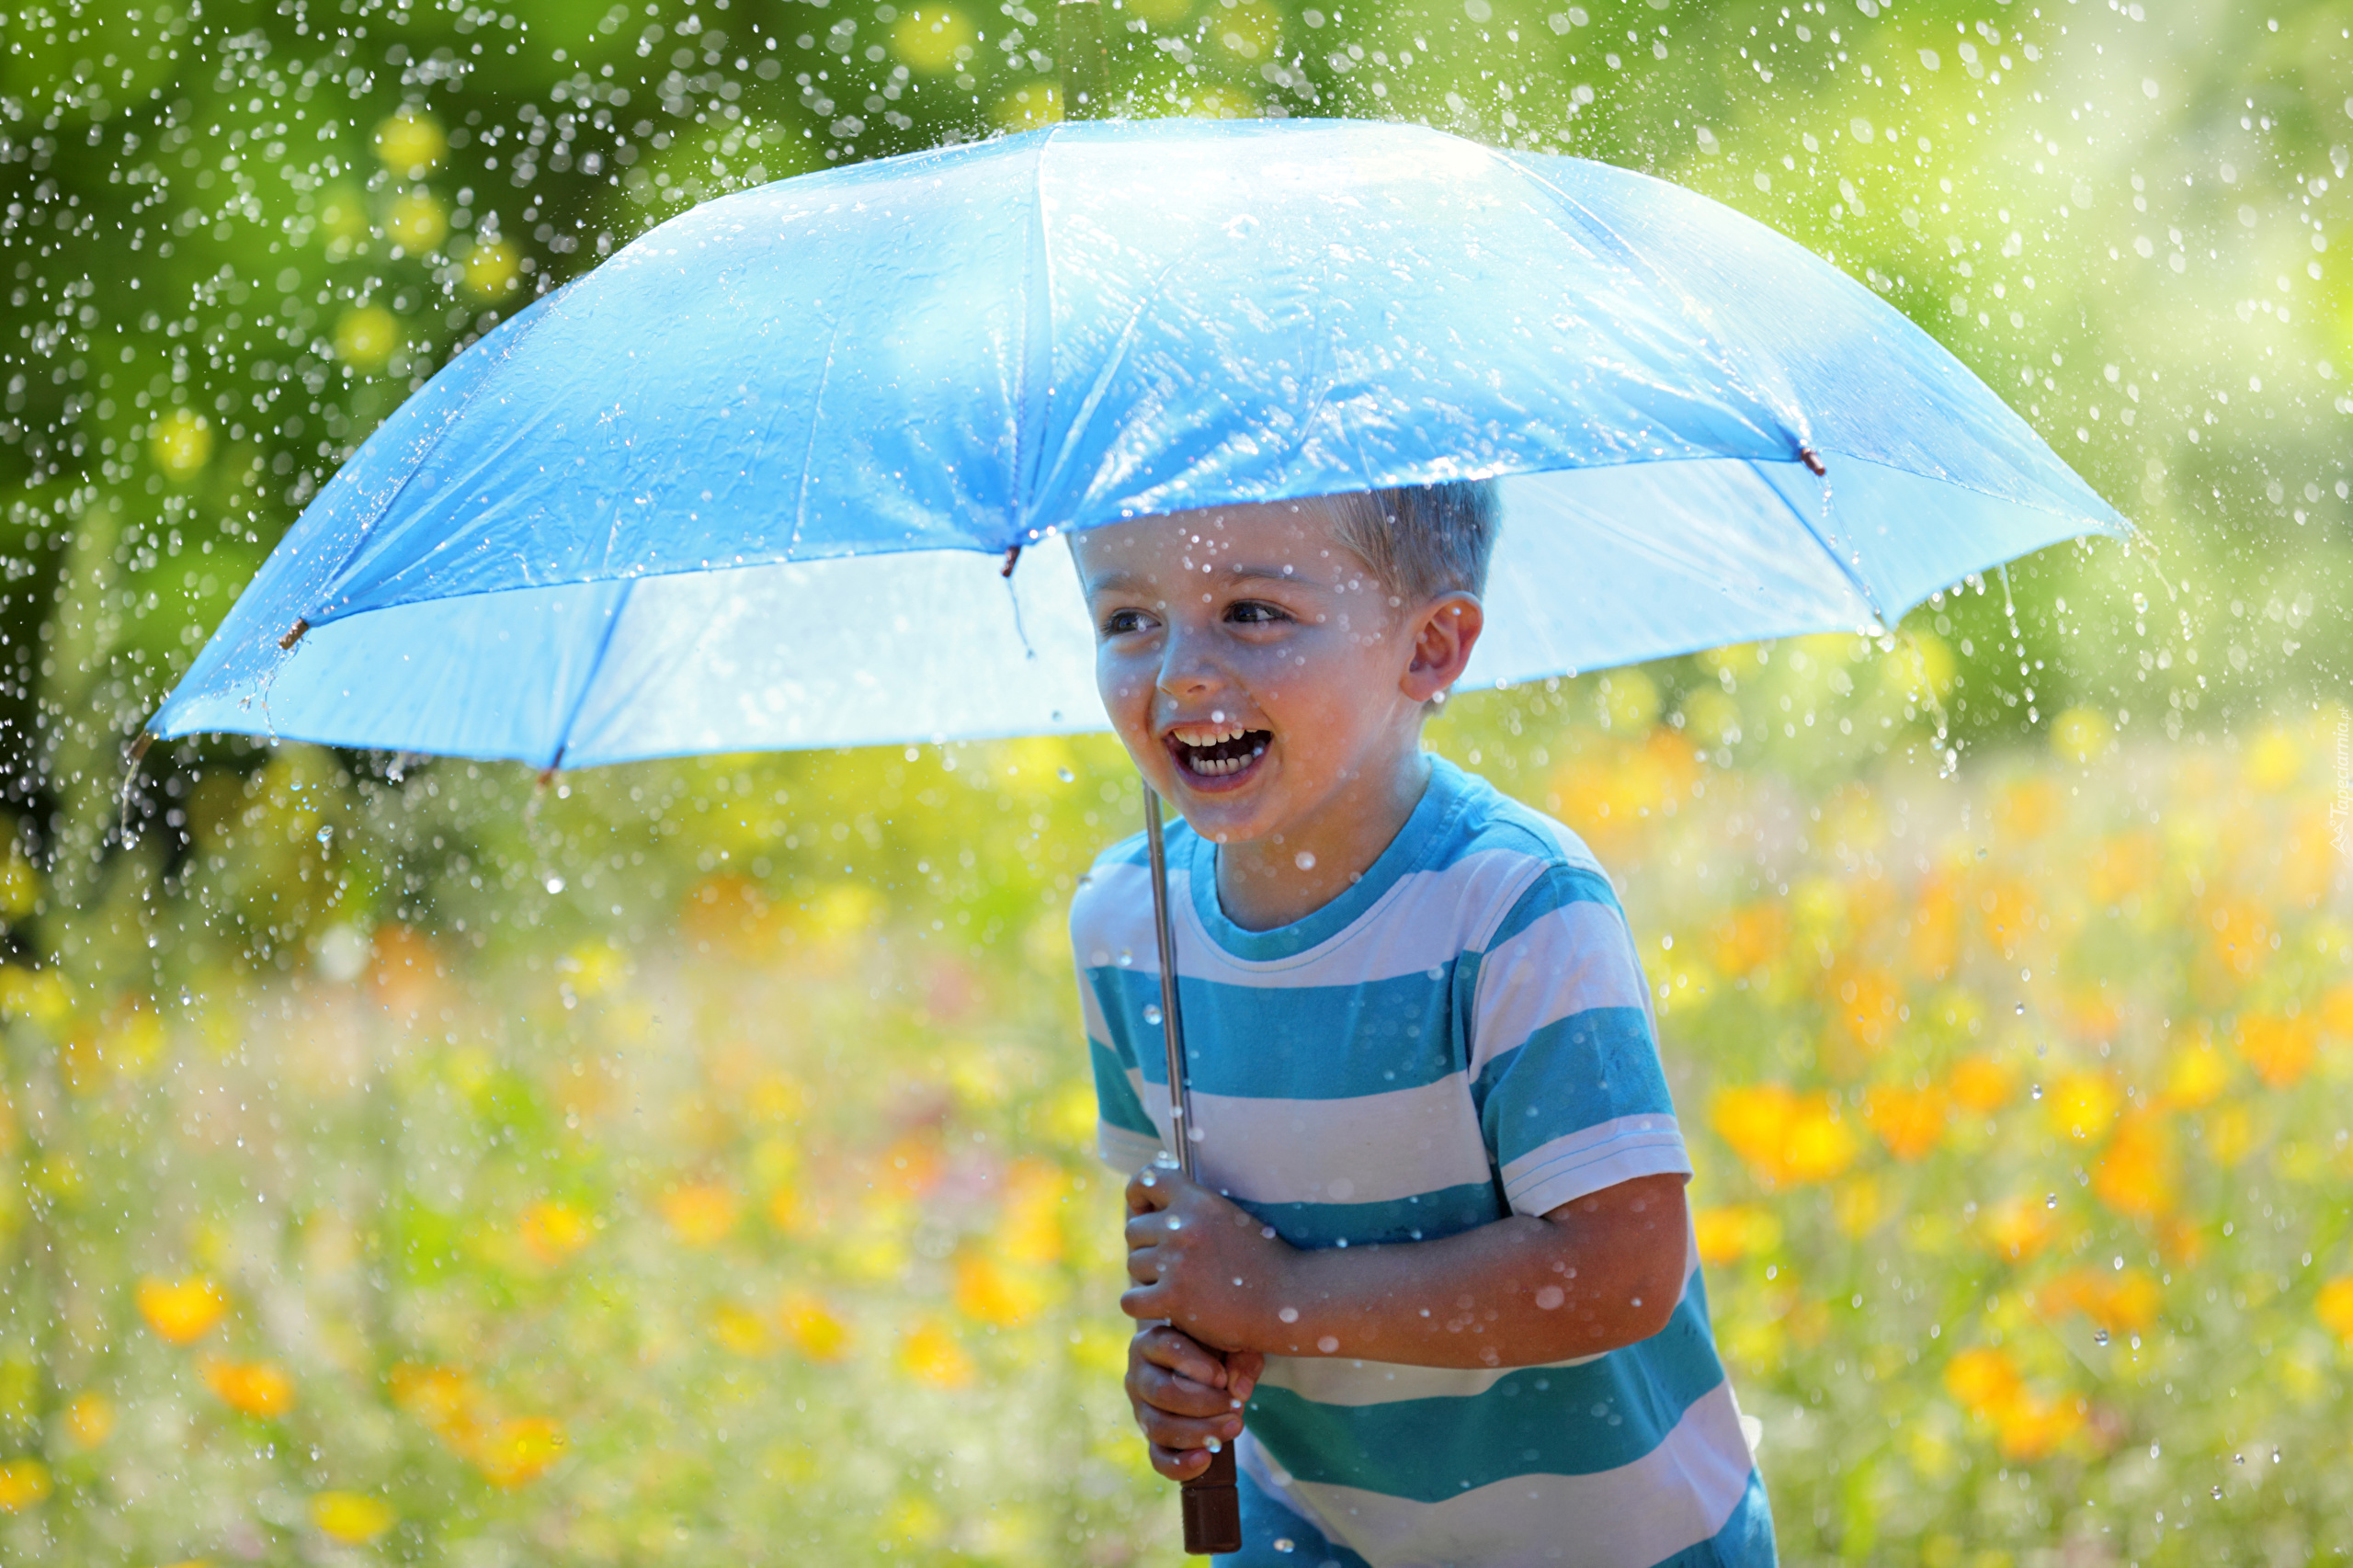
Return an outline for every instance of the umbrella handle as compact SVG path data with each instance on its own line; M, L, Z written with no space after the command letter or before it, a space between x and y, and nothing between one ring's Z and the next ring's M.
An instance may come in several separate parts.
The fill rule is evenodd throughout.
M1233 1444L1226 1444L1211 1454L1210 1466L1202 1474L1181 1483L1180 1500L1185 1550L1188 1554L1201 1556L1239 1551L1243 1544Z
M1161 800L1147 782L1142 790L1161 986L1164 1036L1170 1096L1171 1127L1177 1166L1189 1180L1194 1175L1190 1101L1183 1039L1172 911L1169 904ZM1238 1551L1243 1547L1233 1446L1228 1443L1213 1452L1207 1471L1182 1484L1180 1502L1186 1551L1197 1555Z

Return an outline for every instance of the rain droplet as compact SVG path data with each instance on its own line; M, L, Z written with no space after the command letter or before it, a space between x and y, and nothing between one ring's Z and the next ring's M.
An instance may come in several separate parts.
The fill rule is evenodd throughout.
M2042 1086L2038 1083L2031 1086L2031 1097L2039 1101L2042 1096L2043 1093Z
M1327 1355L1336 1353L1341 1346L1336 1336L1327 1335L1319 1338L1316 1343L1318 1350ZM2275 1453L2275 1463L2277 1458Z
M1122 949L1117 956L1117 965L1123 968L1131 967L1133 963L1133 955L1131 949Z
M2211 1487L2211 1495L2216 1501L2223 1498L2223 1489L2218 1484Z
M1172 1215L1168 1219L1166 1228L1169 1232L1174 1233L1183 1229L1183 1221L1180 1216Z
M1277 1234L1276 1229L1270 1225L1262 1226L1261 1234L1264 1239L1271 1240L1276 1238Z
M1157 1026L1162 1022L1163 1017L1162 1010L1157 1005L1147 1004L1142 1010L1142 1018L1147 1025Z
M2058 1197L2054 1191L2048 1194L2046 1199L2046 1209L2054 1210L2058 1207Z
M1312 869L1316 865L1316 857L1310 851L1301 851L1294 858L1297 868L1302 870Z
M1294 1541L1290 1538L1278 1537L1271 1543L1273 1550L1279 1553L1290 1553L1296 1550Z
M1222 1450L1222 1444L1220 1438L1212 1437L1207 1439L1206 1445L1208 1451L1213 1454Z
M330 846L335 832L334 826L330 824L320 828L316 835L317 841L323 847Z
M2103 1347L2109 1345L2110 1341L2110 1335L2109 1331L2103 1327L2096 1330L2094 1335L2095 1344Z
M1278 1314L1279 1321L1288 1324L1298 1322L1299 1314L1297 1309L1293 1307L1286 1306L1279 1310Z
M1070 768L1064 767L1057 769L1057 775L1061 781L1067 783L1074 781L1074 774Z
M550 875L545 881L546 891L551 895L558 895L563 892L566 884L563 879L557 875Z

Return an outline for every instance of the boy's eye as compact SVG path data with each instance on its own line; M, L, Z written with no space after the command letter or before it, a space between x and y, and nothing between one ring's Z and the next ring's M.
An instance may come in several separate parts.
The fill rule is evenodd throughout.
M1101 631L1103 636L1111 637L1122 635L1141 630L1144 624L1144 619L1141 611L1131 608L1121 608L1111 611L1103 620Z
M1279 623L1291 619L1279 607L1261 601L1241 601L1228 608L1227 619L1237 623L1251 625L1267 625Z

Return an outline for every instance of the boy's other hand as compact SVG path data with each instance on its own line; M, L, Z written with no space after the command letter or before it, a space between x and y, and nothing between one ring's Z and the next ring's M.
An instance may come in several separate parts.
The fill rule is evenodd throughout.
M1126 1382L1137 1424L1147 1439L1150 1462L1160 1475L1179 1482L1200 1475L1211 1460L1207 1445L1213 1439L1222 1445L1232 1443L1243 1430L1242 1408L1264 1367L1264 1357L1256 1352L1236 1351L1219 1356L1186 1335L1163 1324L1144 1326L1131 1340Z
M1263 1348L1260 1337L1297 1253L1246 1210L1197 1185L1175 1170L1154 1166L1137 1173L1127 1187L1128 1273L1137 1284L1120 1297L1121 1311L1138 1320L1168 1322L1201 1344L1216 1349Z

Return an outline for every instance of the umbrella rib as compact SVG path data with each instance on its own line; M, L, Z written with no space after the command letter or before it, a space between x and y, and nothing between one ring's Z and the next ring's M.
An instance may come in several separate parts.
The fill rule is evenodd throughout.
M1533 187L1547 193L1569 217L1589 232L1606 239L1631 268L1644 272L1677 301L1686 318L1718 349L1717 361L1760 410L1768 412L1783 427L1779 433L1800 450L1812 445L1810 430L1805 429L1802 408L1791 408L1795 420L1785 422L1766 393L1752 382L1735 344L1717 332L1711 313L1690 290L1646 257L1590 208L1539 170L1498 149L1487 148L1489 154L1526 178ZM1785 426L1790 421L1801 426L1794 434Z
M1782 501L1784 506L1868 606L1882 631L1887 630L1887 619L1875 591L1862 576L1845 561L1803 510L1763 473L1757 460L1746 460L1753 472L1757 470L1757 478ZM1829 488L1825 483L1825 506Z
M333 571L321 582L322 588L339 578L368 542L369 538L407 491L422 469L486 388L492 379L510 362L514 351L536 331L540 324L572 285L568 282L533 303L539 307L519 319L510 342L502 345L497 366L487 372L445 418L391 493L355 532L354 539ZM310 616L298 618L313 625L334 618L323 606ZM281 642L281 647L290 650L292 642Z
M554 748L544 767L551 770L560 767L569 745L572 732L602 668L620 623L630 604L640 578L632 576L623 580L621 590L613 606L580 685L557 732Z

